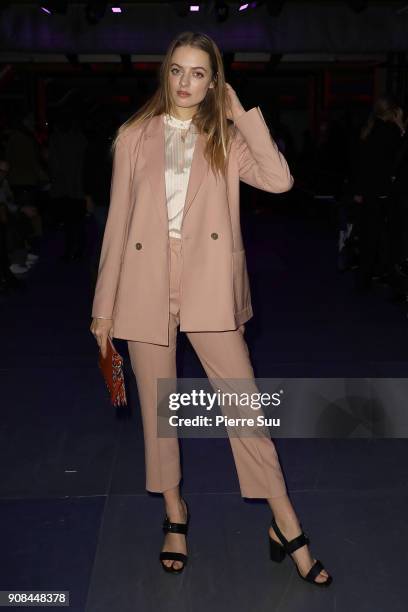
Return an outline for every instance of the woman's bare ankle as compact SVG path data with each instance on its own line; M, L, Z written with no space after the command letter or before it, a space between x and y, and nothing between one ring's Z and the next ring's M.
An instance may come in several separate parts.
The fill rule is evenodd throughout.
M285 537L288 540L292 539L301 533L302 529L298 520L296 516L291 514L286 514L288 515L275 516L275 521L278 527Z
M174 489L170 490L164 492L164 501L166 513L170 518L175 517L171 520L176 521L174 520L184 519L186 515L186 510L185 503L182 499L178 487Z

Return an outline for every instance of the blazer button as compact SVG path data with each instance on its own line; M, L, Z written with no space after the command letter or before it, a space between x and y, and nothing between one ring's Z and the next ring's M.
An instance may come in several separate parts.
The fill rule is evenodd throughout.
M135 248L138 250L142 249L142 243L138 242L135 244Z
M218 239L218 234L214 232L214 233L211 234L211 238L215 240Z

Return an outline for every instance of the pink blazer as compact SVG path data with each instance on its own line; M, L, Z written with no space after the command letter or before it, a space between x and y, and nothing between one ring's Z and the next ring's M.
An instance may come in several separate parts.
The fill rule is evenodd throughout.
M198 133L193 156L181 228L183 263L181 284L180 331L215 331L234 330L253 316L245 253L241 236L239 191L240 181L269 192L280 193L291 189L293 181L287 162L272 138L259 107L254 107L240 116L235 123L226 179L215 178L204 157L205 136ZM118 140L113 162L110 206L102 244L98 275L91 316L113 318L113 336L117 338L167 345L169 312L169 241L164 166L165 162L163 115L158 115L121 134Z

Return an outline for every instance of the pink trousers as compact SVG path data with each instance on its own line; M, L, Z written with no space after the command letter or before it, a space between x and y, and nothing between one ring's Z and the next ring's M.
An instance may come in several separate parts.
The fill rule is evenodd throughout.
M178 485L181 478L179 447L178 437L158 437L157 432L157 378L176 378L176 344L179 321L180 289L182 261L181 239L170 237L170 295L169 346L133 341L127 341L132 367L136 380L141 408L145 450L146 490L153 492L163 492ZM279 497L288 493L274 443L269 436L229 437L236 468L242 497L255 498L266 498ZM242 327L235 330L218 332L186 332L189 340L197 354L208 378L227 379L254 379L254 374Z

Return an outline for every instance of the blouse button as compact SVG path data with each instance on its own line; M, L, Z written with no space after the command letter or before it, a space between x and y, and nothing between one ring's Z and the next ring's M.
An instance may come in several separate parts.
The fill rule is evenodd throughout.
M138 241L135 245L135 248L138 250L142 249L142 244L139 242Z
M218 239L218 234L214 232L211 234L211 238L215 240Z

